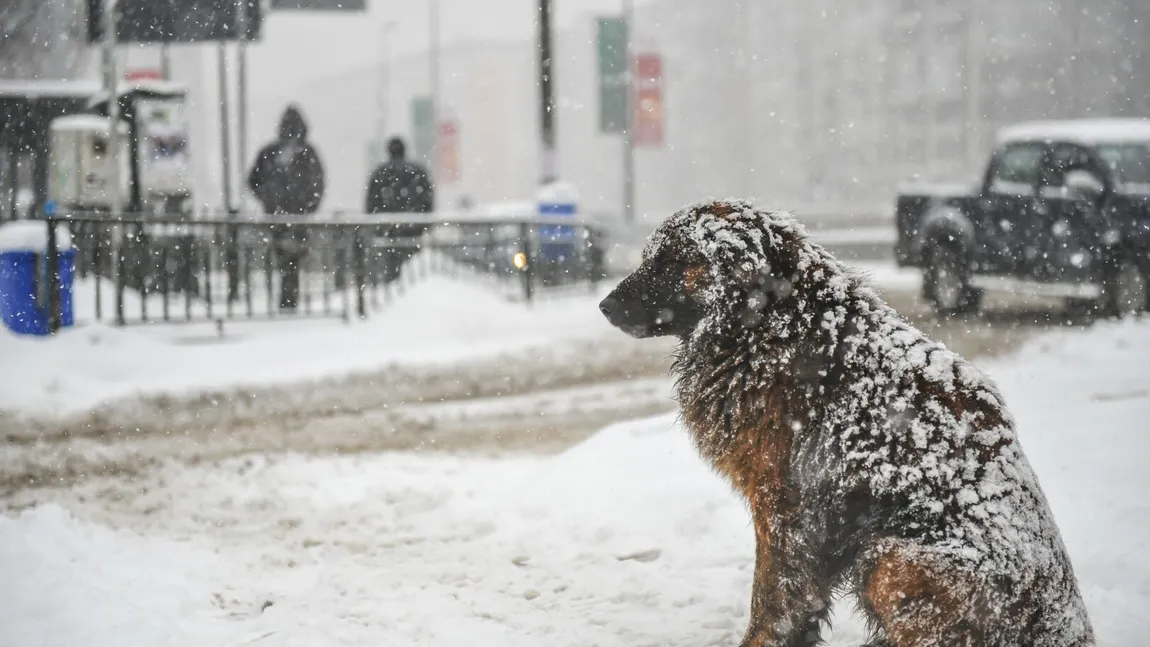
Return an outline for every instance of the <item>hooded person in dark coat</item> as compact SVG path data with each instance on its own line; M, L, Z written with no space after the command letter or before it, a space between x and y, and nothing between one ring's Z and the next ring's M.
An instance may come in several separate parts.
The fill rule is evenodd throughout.
M248 178L248 185L268 214L287 214L298 215L315 213L322 199L325 188L324 168L316 150L307 139L308 127L299 109L292 104L285 109L280 121L278 138L260 150Z
M406 146L400 138L396 137L389 140L388 149L389 160L376 168L370 177L366 193L365 210L368 214L385 213L431 213L434 208L434 188L426 170L422 165L406 160ZM404 225L396 224L385 229L392 239L405 239L412 247L385 249L383 254L385 284L398 278L402 265L418 251L417 240L426 230L426 225Z
M308 126L297 106L289 105L284 112L279 125L279 138L260 149L248 177L248 186L269 215L277 216L313 214L323 198L325 187L324 168L316 150L307 140ZM305 229L284 225L273 227L272 234L281 272L280 309L293 310L297 307L299 288L299 267L306 252Z

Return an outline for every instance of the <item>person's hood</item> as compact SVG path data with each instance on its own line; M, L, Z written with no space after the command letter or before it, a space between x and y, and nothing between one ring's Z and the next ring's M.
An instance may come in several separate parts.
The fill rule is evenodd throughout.
M280 139L287 140L287 139L302 140L306 139L308 132L308 127L301 112L295 106L289 106L284 112L281 118L279 128Z

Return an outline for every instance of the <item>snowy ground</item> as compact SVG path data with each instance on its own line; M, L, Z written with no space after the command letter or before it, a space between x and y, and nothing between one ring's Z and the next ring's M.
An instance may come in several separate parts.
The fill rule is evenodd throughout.
M88 646L183 645L734 645L746 621L752 557L752 533L742 504L697 459L670 415L613 426L558 456L491 459L466 456L378 453L331 457L282 452L199 463L166 461L132 477L90 478L70 488L28 490L5 499L11 514L0 520L0 645ZM1019 423L1021 438L1061 525L1102 645L1140 645L1150 631L1150 443L1145 422L1150 412L1150 321L1054 331L1032 338L1018 353L982 364L999 383ZM856 645L862 641L861 627L842 607L831 645Z

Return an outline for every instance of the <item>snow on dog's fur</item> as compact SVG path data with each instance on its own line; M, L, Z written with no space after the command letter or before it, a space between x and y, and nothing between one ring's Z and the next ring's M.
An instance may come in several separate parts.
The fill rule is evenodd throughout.
M701 454L748 500L753 519L757 546L750 621L743 646L816 644L835 592L852 594L873 628L873 644L908 646L995 645L1065 646L1093 644L1093 633L1068 557L1047 503L1017 439L1012 420L994 383L969 363L908 324L857 276L808 239L804 229L791 215L758 209L744 201L707 201L681 209L658 227L648 242L641 264L600 305L611 323L637 337L673 335L682 339L674 367L682 416Z

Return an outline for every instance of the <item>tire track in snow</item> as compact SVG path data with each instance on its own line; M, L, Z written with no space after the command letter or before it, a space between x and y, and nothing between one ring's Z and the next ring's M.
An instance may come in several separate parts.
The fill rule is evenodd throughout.
M561 451L612 422L673 410L667 377L673 340L634 341L620 334L590 341L566 343L453 364L389 367L336 380L312 381L286 386L230 389L184 396L154 396L117 401L81 415L57 419L28 419L0 415L0 435L6 442L0 457L0 498L25 489L66 485L93 476L127 478L170 461L195 463L251 453L292 452L325 454L379 451L427 451L490 454ZM989 313L979 317L936 321L918 298L900 291L887 294L888 301L930 334L967 357L994 356L1016 347L1035 331L1073 322L1060 317L1046 304L995 297L988 299Z

